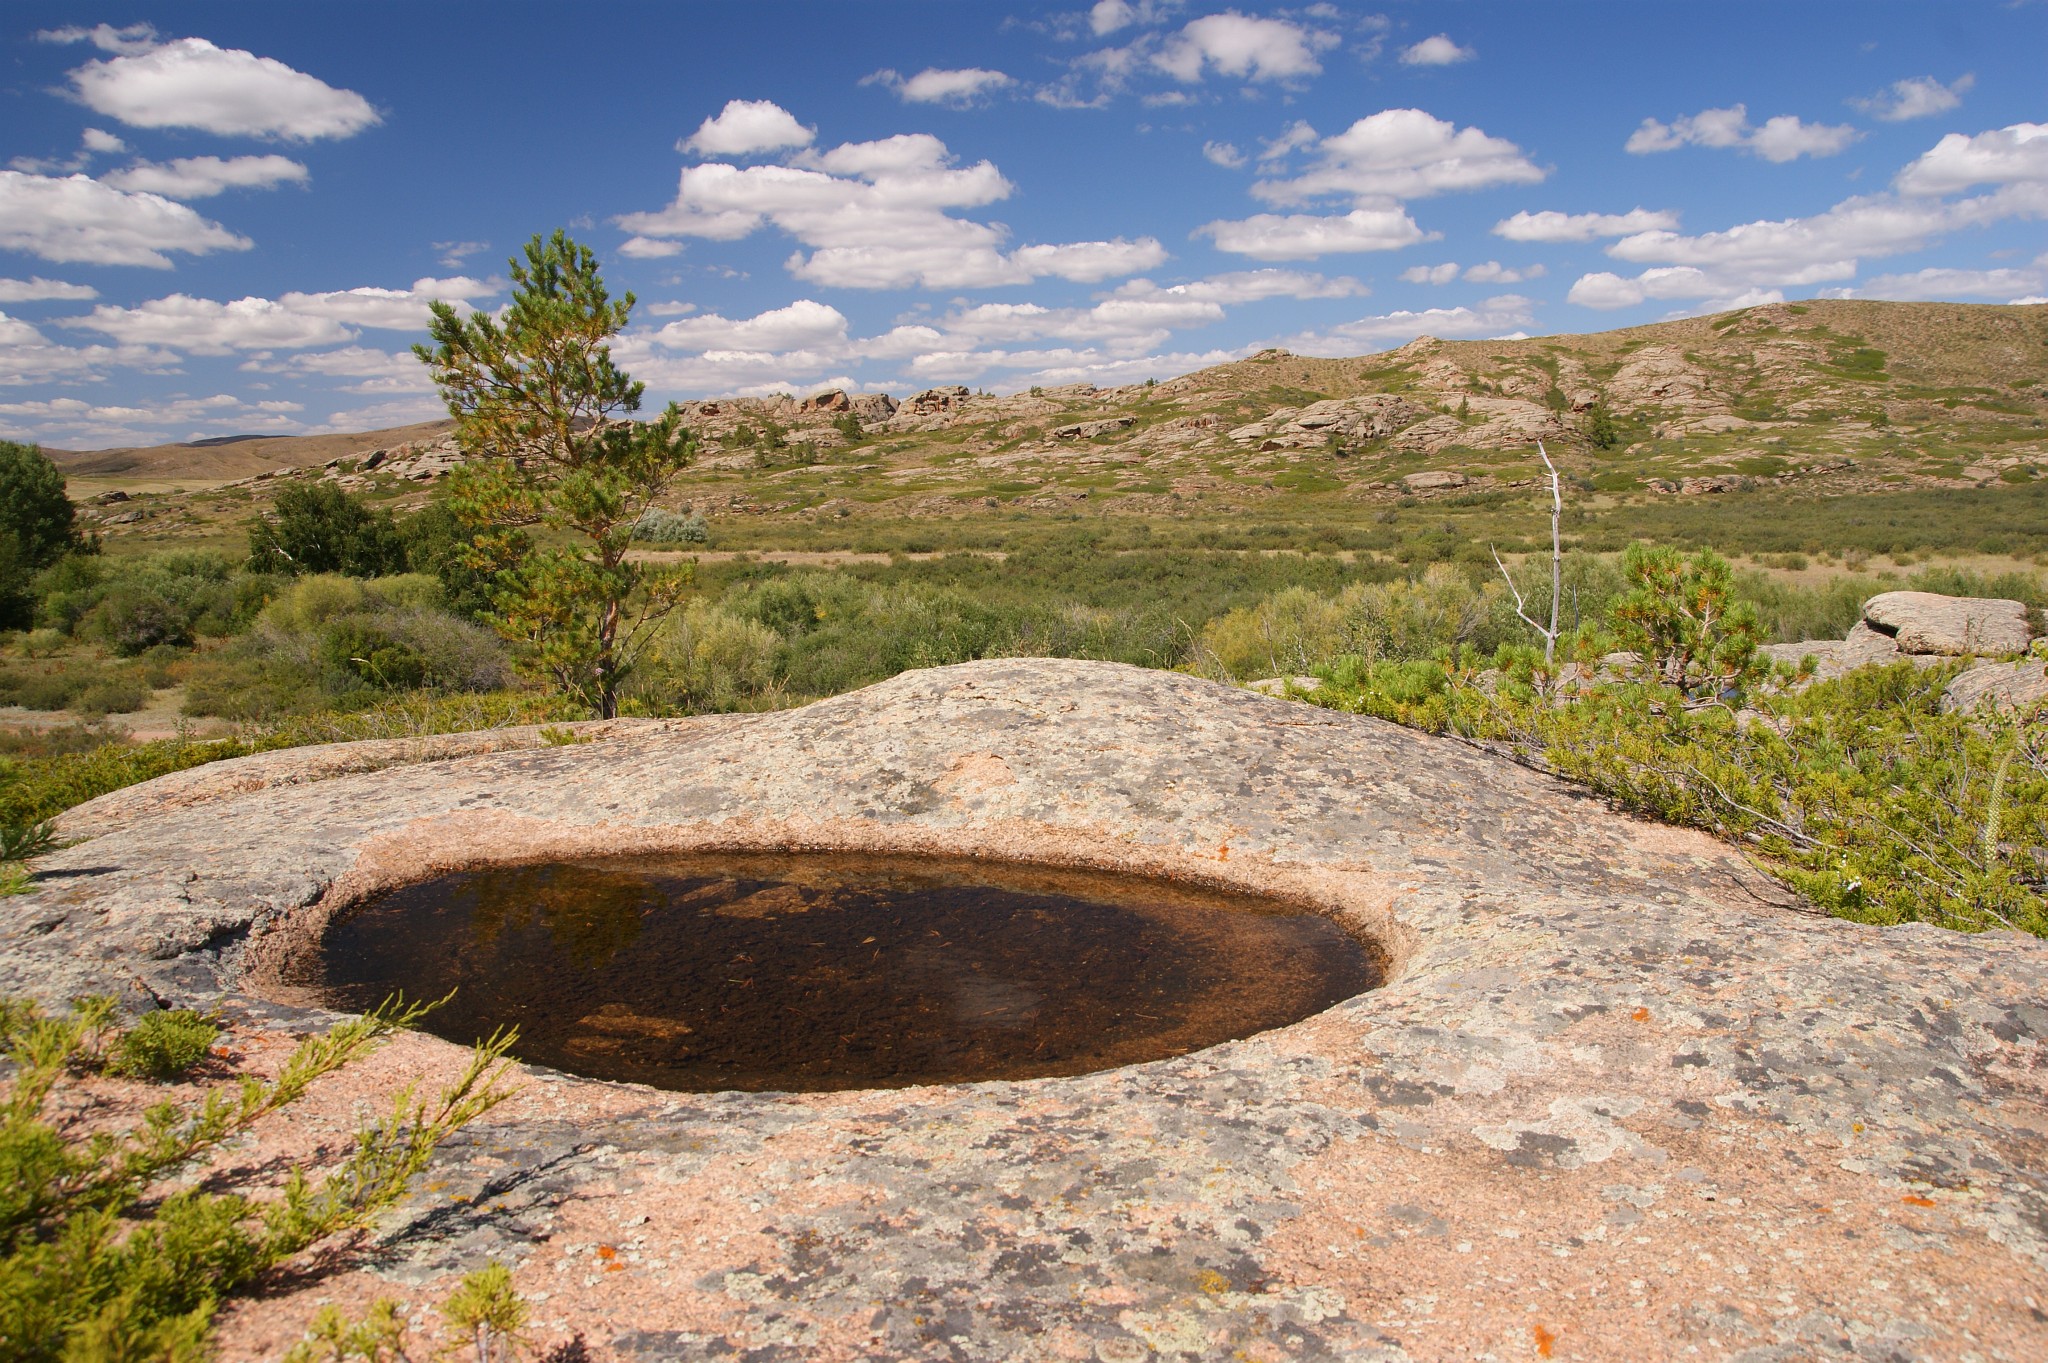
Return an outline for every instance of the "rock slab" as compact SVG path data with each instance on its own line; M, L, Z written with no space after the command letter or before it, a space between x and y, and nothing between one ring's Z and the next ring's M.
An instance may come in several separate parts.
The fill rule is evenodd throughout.
M1075 1078L837 1094L673 1094L532 1070L522 1094L451 1145L374 1243L323 1278L233 1305L222 1325L225 1358L276 1358L326 1300L350 1307L388 1293L426 1311L469 1268L500 1260L532 1299L541 1340L582 1332L600 1359L879 1359L1977 1359L2039 1363L2048 1341L2048 946L2028 937L1866 927L1813 917L1737 852L1700 835L1625 819L1571 788L1459 743L1170 674L1103 664L1003 659L914 673L797 711L267 784L126 807L93 838L40 862L41 886L0 919L0 987L56 998L92 986L227 1009L248 1052L274 1053L323 1016L290 1008L278 968L356 896L455 866L667 848L799 847L946 852L1121 869L1254 889L1314 906L1385 949L1390 983L1292 1026L1170 1060ZM340 1139L376 1091L326 1088L249 1156L308 1160L299 1143ZM435 1079L460 1063L458 1048L412 1034L372 1059L365 1082Z
M2036 658L2009 662L1982 663L1964 671L1951 680L1943 692L1942 705L1945 710L1968 713L1987 706L1997 712L2025 711L2048 702L2048 664Z
M1960 598L1919 591L1897 591L1878 594L1864 603L1863 618L1873 629L1892 636L1903 653L1957 656L1968 654L1993 656L2024 652L2033 639L2028 608L2019 601L1988 598Z

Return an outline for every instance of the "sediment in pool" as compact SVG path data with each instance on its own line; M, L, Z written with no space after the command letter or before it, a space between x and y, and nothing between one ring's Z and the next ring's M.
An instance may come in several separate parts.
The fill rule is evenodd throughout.
M425 1029L463 1045L513 1025L519 1058L580 1074L680 1090L812 1091L1070 1075L1177 1055L1304 1019L1381 982L1380 957L1328 917L1283 901L1124 875L962 860L806 853L600 859L462 871L377 894L339 914L290 982L326 1007L362 1012L391 994L450 1000L426 1018Z

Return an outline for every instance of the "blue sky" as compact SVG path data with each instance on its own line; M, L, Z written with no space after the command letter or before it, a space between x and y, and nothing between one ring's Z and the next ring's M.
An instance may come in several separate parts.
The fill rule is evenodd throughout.
M618 352L655 399L848 387L906 393L944 382L991 389L1164 377L1275 345L1326 356L1367 353L1414 339L1594 331L1780 297L1847 296L1999 302L2048 297L2048 4L1243 4L1126 0L1056 6L988 3L638 4L189 4L123 9L14 2L0 16L0 436L77 449L221 435L371 429L441 414L409 351L434 296L489 309L504 302L505 258L532 234L566 225L640 301Z

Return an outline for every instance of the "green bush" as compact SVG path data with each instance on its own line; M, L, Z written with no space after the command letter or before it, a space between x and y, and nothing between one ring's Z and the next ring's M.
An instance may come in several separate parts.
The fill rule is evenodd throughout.
M103 717L110 714L126 714L141 710L146 707L150 699L150 690L138 679L131 677L108 677L94 682L76 695L70 707L87 717Z
M109 1047L106 1067L110 1073L134 1077L166 1080L181 1077L207 1057L221 1032L214 1018L189 1010L161 1010L144 1015Z
M124 560L68 559L38 579L38 620L77 636L97 639L122 655L138 654L160 646L186 647L199 636L222 637L245 629L266 601L274 580L245 574L227 556L209 552L177 552Z
M664 622L659 638L645 656L629 690L636 709L662 713L700 713L752 708L779 699L782 694L775 669L783 638L758 620L741 617L699 598Z
M1672 547L1631 544L1624 558L1624 572L1630 584L1630 593L1612 606L1610 616L1623 648L1638 654L1658 672L1664 683L1690 692L1705 689L1710 695L1744 678L1751 669L1762 627L1753 606L1734 597L1731 565L1710 550L1702 550L1689 560Z
M359 577L375 577L407 570L407 544L389 511L370 507L365 499L327 482L293 483L278 490L272 513L251 523L248 568L253 573L292 576L314 573L338 573Z
M75 510L66 496L63 475L37 446L0 439L0 628L25 628L32 622L34 598L32 582L36 574L68 555L89 547L74 528Z
M488 631L441 608L445 590L437 579L420 573L368 580L329 574L302 577L266 606L247 635L224 650L193 665L187 687L187 713L264 721L289 713L368 703L394 692L419 688L450 693L500 690L511 678L503 644Z
M192 621L187 613L160 594L144 586L126 583L118 585L104 597L93 615L94 632L100 640L120 656L133 656L158 646L187 647L193 642Z
M1509 648L1492 659L1498 670L1482 674L1466 659L1434 690L1417 673L1339 663L1316 702L1436 732L1454 732L1591 787L1625 809L1666 822L1694 826L1753 846L1790 883L1835 915L1880 924L1921 921L1966 931L2008 927L2048 936L2048 706L2027 717L1943 714L1939 698L1955 667L1922 669L1906 664L1860 670L1802 691L1740 697L1751 714L1739 719L1735 703L1697 702L1655 682L1601 681L1564 699L1532 650Z
M709 539L708 524L703 516L692 512L679 512L656 507L643 512L633 526L632 537L636 541L660 544L705 544Z
M1468 644L1488 650L1519 633L1506 592L1497 580L1475 586L1467 574L1448 564L1433 564L1413 579L1356 584L1329 598L1303 587L1288 588L1249 607L1230 611L1204 627L1192 666L1205 674L1238 679L1312 672L1334 658L1353 655L1367 662L1421 659Z
M0 1001L0 1044L13 1066L0 1107L0 1301L0 1355L24 1363L124 1359L195 1363L209 1357L213 1317L224 1296L244 1291L333 1233L363 1226L401 1197L439 1143L508 1096L505 1035L479 1046L466 1072L432 1100L401 1090L388 1117L362 1130L339 1167L317 1176L299 1167L266 1197L215 1189L214 1160L258 1125L300 1102L315 1081L360 1058L383 1037L416 1021L424 1009L390 1005L301 1042L273 1080L251 1077L151 1103L123 1130L118 1114L134 1104L94 1083L95 1072L173 1070L208 1024L185 1019L120 1029L112 999L81 999L68 1017L50 1017L30 1002ZM70 1115L90 1101L114 1120L84 1125Z
M467 619L481 619L491 609L491 574L475 563L476 542L475 529L462 521L444 500L436 500L399 523L398 529L406 550L406 560L412 572L431 575L440 583L446 608Z

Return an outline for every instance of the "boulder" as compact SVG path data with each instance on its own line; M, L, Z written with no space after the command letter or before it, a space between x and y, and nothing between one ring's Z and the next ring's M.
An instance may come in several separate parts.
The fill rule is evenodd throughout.
M851 400L851 409L855 416L864 422L873 421L886 421L895 414L897 407L895 400L886 393L860 395Z
M1945 711L1967 713L1988 705L1993 711L2008 712L2029 709L2048 700L2048 665L2035 657L2017 661L1983 663L1965 670L1953 679L1944 691L1941 704Z
M915 414L925 415L955 410L970 397L970 390L961 384L925 390L908 399L900 410Z
M1893 638L1904 653L1958 656L1966 654L1994 655L2024 652L2033 639L2028 608L2021 602L2003 599L1951 597L1928 592L1900 591L1878 594L1863 604L1863 620L1876 630Z
M1401 481L1408 489L1416 491L1453 489L1467 486L1472 480L1464 474L1453 471L1430 470L1405 475Z
M1752 480L1746 476L1731 474L1686 477L1680 480L1679 491L1684 495L1719 494L1746 490L1753 486Z
M1072 423L1054 428L1050 433L1053 438L1061 440L1087 439L1125 429L1134 424L1134 417L1125 416Z

